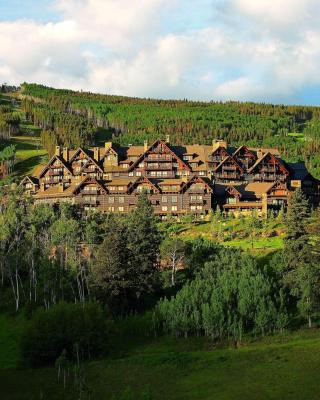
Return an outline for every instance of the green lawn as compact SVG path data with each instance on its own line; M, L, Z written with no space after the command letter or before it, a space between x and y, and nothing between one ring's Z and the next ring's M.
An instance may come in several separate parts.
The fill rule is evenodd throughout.
M194 239L197 237L202 237L206 239L218 241L222 246L235 247L255 253L258 253L264 255L271 251L275 251L283 248L284 229L283 224L276 220L271 220L267 221L267 229L264 227L256 231L252 239L248 233L248 228L246 227L244 219L231 218L231 219L222 220L220 226L217 226L215 230L217 232L221 230L221 237L219 238L213 236L212 223L207 221L199 221L195 223L175 223L177 230L176 235L183 239ZM268 233L273 232L273 236L266 237L265 232L266 230Z
M303 331L297 333L268 337L258 342L252 342L238 349L230 348L215 348L214 344L204 338L178 339L166 338L150 339L149 343L131 348L126 354L119 354L100 361L91 362L85 366L85 385L91 393L91 397L81 397L95 399L109 399L122 393L129 386L135 395L132 399L140 399L140 394L149 387L154 400L278 400L315 400L319 398L320 382L318 378L320 361L320 336L317 329L309 332ZM74 385L72 372L67 380L67 388L64 392L62 385L57 383L57 371L53 368L41 369L12 369L0 370L0 383L2 398L13 400L44 399L48 400L63 399L78 399L77 391Z
M40 164L44 164L47 159L47 152L42 148L39 136L38 137L20 136L15 136L9 141L16 146L16 156L15 175L19 177L26 175L31 174L33 170L36 166Z

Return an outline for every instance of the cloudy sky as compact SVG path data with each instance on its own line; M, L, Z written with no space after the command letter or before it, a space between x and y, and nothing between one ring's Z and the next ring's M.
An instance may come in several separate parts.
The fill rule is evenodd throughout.
M0 0L0 82L19 83L24 81L41 83L56 87L88 90L97 92L144 97L181 98L204 100L246 100L285 103L320 104L320 0Z

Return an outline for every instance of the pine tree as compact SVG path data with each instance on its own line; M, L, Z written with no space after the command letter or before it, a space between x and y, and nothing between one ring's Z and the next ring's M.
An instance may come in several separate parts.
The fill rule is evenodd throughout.
M154 215L152 206L145 193L142 193L139 197L137 206L128 217L128 246L130 253L131 272L134 282L136 298L139 299L143 293L150 293L154 291L157 279L157 273L159 261L159 257L160 235L156 224L156 220Z
M320 283L320 270L317 265L316 254L311 246L307 226L310 213L308 202L301 190L297 189L290 200L286 218L287 234L284 251L285 269L284 280L291 290L291 294L297 298L297 307L301 316L307 318L309 327L312 327L312 315L316 310L319 300L318 288Z
M120 307L122 312L126 311L129 305L130 292L133 286L133 277L130 271L130 255L126 245L127 241L127 230L125 224L115 216L110 215L107 231L103 242L99 247L92 268L92 278L94 287L99 298L113 307Z
M308 234L306 228L310 214L309 205L301 189L297 189L293 194L289 201L287 213L285 221L287 230L287 235L285 241L285 262L287 270L291 270L302 264L304 264L310 260L310 251L311 253Z

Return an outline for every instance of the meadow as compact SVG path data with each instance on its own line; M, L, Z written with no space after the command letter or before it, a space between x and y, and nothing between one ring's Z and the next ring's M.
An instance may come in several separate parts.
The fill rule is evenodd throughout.
M110 341L110 354L106 359L85 363L83 367L84 389L81 399L126 399L211 400L270 400L274 399L305 400L318 399L320 384L318 377L320 357L320 339L318 331L314 330L301 330L294 333L287 332L257 340L253 337L246 338L241 347L236 349L228 342L217 345L208 339L202 338L142 337L138 335L121 336ZM72 368L66 381L66 389L57 380L57 369L53 367L32 369L22 367L18 352L23 317L15 318L2 315L0 332L1 354L0 385L3 399L14 400L41 399L56 400L60 399L75 400L79 395Z

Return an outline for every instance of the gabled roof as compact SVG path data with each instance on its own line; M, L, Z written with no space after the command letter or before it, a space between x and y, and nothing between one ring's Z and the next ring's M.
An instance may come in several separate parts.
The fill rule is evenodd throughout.
M226 156L230 156L230 153L229 153L227 148L222 146L218 146L218 147L214 149L211 151L211 155L214 155L218 150L222 150L226 155Z
M27 181L27 180L33 184L39 184L39 182L38 178L37 178L33 176L25 176L22 180L19 185L21 185Z
M241 192L240 187L232 186L234 185L231 185L227 186L225 190L227 193L236 195L240 198L242 197L242 193Z
M74 192L78 189L79 189L83 186L84 186L88 184L94 184L100 187L104 193L107 193L107 191L105 187L94 178L90 177L91 176L87 176L74 188Z
M192 169L180 158L178 154L173 151L164 140L156 140L155 142L148 147L148 149L141 154L136 161L135 161L129 166L129 170L130 170L142 161L151 150L155 147L161 144L175 157L179 160L184 167L189 171Z
M131 187L132 189L140 184L141 184L145 183L149 185L158 193L160 192L158 187L153 183L146 177L145 176L141 176L134 182L133 183Z
M239 147L238 147L233 154L233 157L237 155L240 151L245 150L250 153L255 157L255 155L252 150L250 150L247 146L243 145Z
M80 152L81 152L86 155L87 158L102 172L103 172L103 170L94 158L89 155L88 152L80 147L75 151L75 152L71 158L70 161L71 164L73 160ZM86 167L85 163L81 168L80 171L84 168Z
M185 189L189 188L192 184L197 183L201 183L205 185L207 189L211 192L213 192L213 190L209 183L203 178L196 175L194 175L184 184L183 189Z
M57 155L54 155L49 161L46 166L45 165L39 174L39 178L43 177L42 176L48 169L52 164L54 160L56 160L60 161L62 165L66 168L68 172L72 175L72 173L71 171L63 159L63 158Z
M242 173L244 172L242 168L236 161L233 157L229 156L222 161L220 163L214 170L215 173L226 161L230 161L230 159L233 163L233 164L237 166Z
M248 173L251 173L256 167L258 165L266 158L269 157L277 164L282 168L287 175L289 175L289 171L287 169L278 158L277 158L272 154L270 152L266 152L268 153L263 154L263 156L256 161L254 165L250 168L248 169Z

